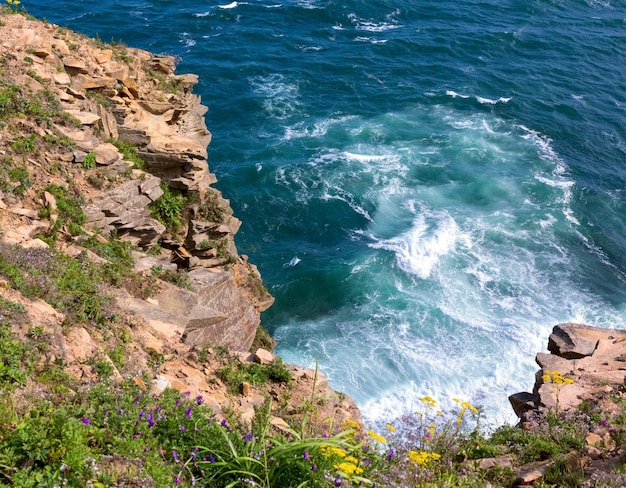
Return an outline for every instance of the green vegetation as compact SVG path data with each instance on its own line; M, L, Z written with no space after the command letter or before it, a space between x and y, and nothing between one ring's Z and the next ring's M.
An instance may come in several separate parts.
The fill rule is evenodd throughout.
M28 172L28 167L24 164L16 164L10 156L6 155L0 160L0 190L8 194L21 195L32 185L32 181Z
M89 321L104 327L109 325L115 315L110 298L106 291L106 285L119 286L131 273L132 268L129 245L114 241L108 244L101 244L95 239L89 239L84 244L109 261L98 265L92 263L86 256L71 258L64 254L47 249L26 249L16 246L0 243L0 274L6 278L11 286L27 297L44 299L56 309L66 314L66 324Z
M194 289L188 274L182 270L178 270L164 269L160 266L152 266L151 271L152 275L155 277L173 284L176 286L190 290Z
M197 213L199 217L206 221L219 223L223 222L226 214L226 211L220 202L218 196L215 192L211 191L206 193L205 200L199 205Z
M243 383L246 382L252 385L264 385L269 382L284 383L290 383L292 378L291 375L280 358L278 358L272 363L267 365L263 365L255 363L241 363L238 359L227 358L223 367L217 371L217 376L228 385L229 392L232 394L240 394Z
M55 197L58 212L58 216L51 227L47 235L42 238L50 243L56 242L58 234L64 227L70 235L79 235L82 231L82 226L86 221L86 217L82 209L84 202L82 197L76 189L53 184L49 184L43 189ZM41 216L50 216L50 210L46 206L40 213Z
M174 189L170 189L168 185L162 182L161 187L163 194L155 201L151 203L149 207L154 217L158 220L171 232L176 232L182 224L183 213L188 203L188 199L179 191Z
M138 154L136 148L132 143L115 139L110 139L109 142L116 146L119 151L123 154L123 159L130 162L134 163L134 168L139 169L143 168L144 164L145 164Z
M93 151L88 153L85 157L85 158L81 164L82 169L92 169L96 164L96 155Z

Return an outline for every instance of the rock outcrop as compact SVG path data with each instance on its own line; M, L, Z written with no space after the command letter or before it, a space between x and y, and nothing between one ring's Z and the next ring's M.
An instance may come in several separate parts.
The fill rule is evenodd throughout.
M595 395L613 387L625 385L626 376L626 331L600 328L580 324L566 323L555 326L549 338L548 347L550 354L538 353L535 359L541 370L537 373L533 393L524 392L511 395L510 401L517 415L524 421L530 411L543 413L550 409L558 408L562 413L580 406L582 401L592 399ZM559 373L556 378L545 378L551 373Z
M119 301L130 310L144 309L150 315L161 313L175 317L180 337L192 345L216 344L239 350L248 349L260 322L259 313L270 306L273 299L261 285L259 271L237 252L234 237L242 223L233 216L229 203L212 185L217 180L209 171L206 149L212 137L203 120L206 109L192 90L198 79L195 75L174 75L176 59L122 46L105 46L84 38L76 43L76 34L59 30L56 26L29 21L17 15L7 15L0 31L3 47L17 54L13 59L14 69L7 77L7 82L28 86L33 93L45 93L48 98L57 97L64 119L32 130L42 131L42 136L68 142L45 154L45 167L72 162L72 182L84 198L85 228L106 237L112 234L145 249L160 245L179 268L192 269L196 292L180 292L176 298L165 299L169 290L149 305L139 298ZM155 212L165 188L181 199L175 203L186 208L165 208L162 213L169 217L177 210L170 228L159 221ZM48 192L45 204L49 209L51 229L55 224L58 214L52 197ZM36 203L33 209L23 209L22 217L40 221ZM19 63L26 53L31 67L26 74L19 72ZM174 306L178 300L186 306Z

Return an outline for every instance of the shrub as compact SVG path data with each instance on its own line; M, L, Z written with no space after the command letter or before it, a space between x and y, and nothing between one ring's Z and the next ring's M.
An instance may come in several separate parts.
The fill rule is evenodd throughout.
M183 194L176 190L170 189L166 183L160 183L163 193L156 201L152 202L149 206L154 217L158 220L171 232L175 232L181 227L183 212L189 200Z
M82 169L92 169L96 164L96 154L93 152L89 152L85 157L85 158L81 164Z

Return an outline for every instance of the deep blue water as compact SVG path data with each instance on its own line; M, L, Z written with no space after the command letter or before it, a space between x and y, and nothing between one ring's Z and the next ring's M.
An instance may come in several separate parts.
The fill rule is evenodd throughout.
M430 395L444 402L455 396L485 406L500 422L512 419L506 396L533 387L534 354L545 349L550 329L559 322L573 321L606 327L626 328L626 193L626 5L623 1L571 0L391 0L200 2L85 0L81 2L30 0L24 2L30 13L89 35L183 58L177 71L200 74L198 92L209 107L206 124L213 133L209 164L243 225L236 242L258 267L277 302L261 319L279 342L278 351L286 361L312 366L317 359L335 387L355 397L368 420L391 419L414 406L418 396Z

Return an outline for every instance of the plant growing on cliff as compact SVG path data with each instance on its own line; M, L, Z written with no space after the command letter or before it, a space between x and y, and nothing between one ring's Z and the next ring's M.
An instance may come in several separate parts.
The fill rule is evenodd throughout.
M55 197L58 216L54 221L46 237L53 244L58 237L59 232L64 226L71 235L79 235L82 231L81 226L85 224L86 220L86 216L81 208L84 203L83 198L75 188L53 184L49 184L43 189ZM43 209L41 214L50 216L50 209Z
M179 191L172 189L165 183L161 183L161 187L163 194L155 201L150 204L149 207L154 217L158 220L171 232L176 232L182 224L183 212L187 205L188 199Z
M134 168L139 169L143 168L145 163L138 154L136 147L131 142L124 141L117 139L111 138L108 142L116 146L119 151L123 154L123 159L130 162L134 163Z

